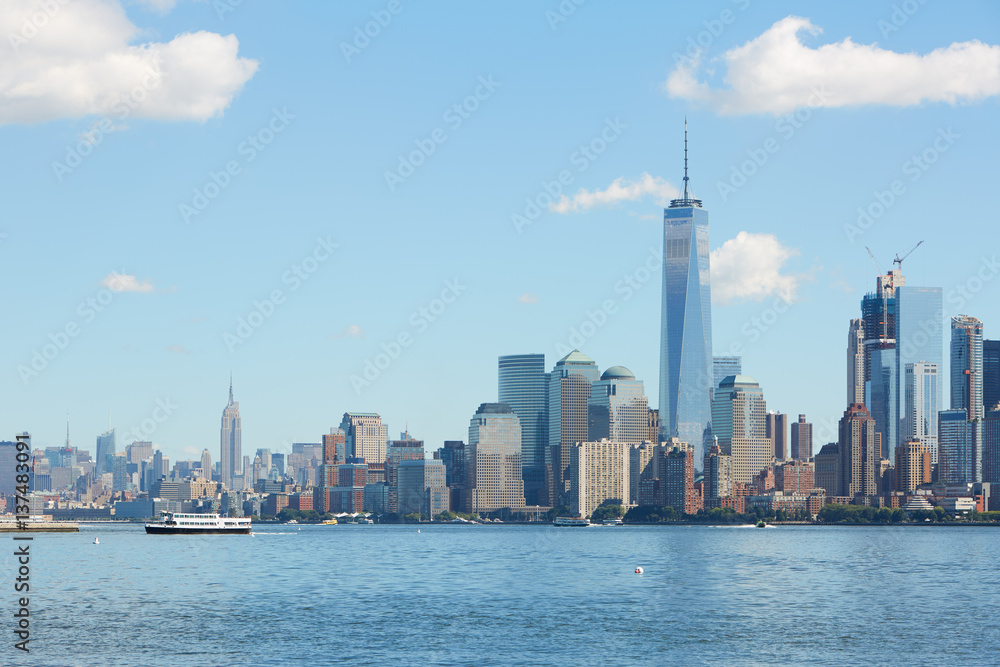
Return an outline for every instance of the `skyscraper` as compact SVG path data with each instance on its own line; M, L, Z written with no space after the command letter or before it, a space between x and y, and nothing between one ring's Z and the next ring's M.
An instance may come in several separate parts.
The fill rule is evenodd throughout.
M589 440L588 407L591 394L592 383L598 380L598 368L594 361L577 350L573 351L558 361L550 374L548 402L548 418L549 432L546 465L550 482L548 503L554 506L567 501L570 481L569 470L571 449L574 444Z
M116 453L115 429L111 428L106 432L98 436L97 435L95 465L94 473L97 478L102 474L108 472L112 472L112 461L111 457Z
M766 416L765 433L771 442L775 459L782 460L786 458L788 453L787 443L788 425L787 414L771 411Z
M897 384L898 378L896 348L896 316L897 310L896 289L906 284L900 269L896 269L876 277L876 292L865 294L861 303L864 337L865 375L866 384L864 404L875 422L875 429L880 435L881 441L895 444L899 418Z
M604 439L596 442L580 442L571 449L571 460L570 467L571 485L569 506L572 514L583 517L589 517L596 508L606 501L612 501L627 507L631 503L630 490L630 444Z
M965 470L966 453L961 456L963 476L972 475L956 481L975 482L982 482L982 428L984 416L983 397L983 351L982 322L973 317L962 315L951 318L951 356L950 363L951 385L951 410L965 410L967 419L970 424L970 443L971 451L967 453L971 469Z
M738 375L725 378L716 391L712 416L713 430L722 453L731 456L733 483L751 484L753 476L772 463L774 456L772 443L766 434L766 405L760 385L750 376Z
M1000 485L1000 408L987 409L983 425L983 454L982 481Z
M904 397L904 406L902 417L901 437L905 446L913 440L919 440L928 450L932 463L938 463L938 413L940 409L939 398L940 394L937 364L922 362L905 364Z
M237 476L242 478L243 474L242 463L243 459L241 445L241 422L238 402L234 401L233 395L232 378L231 380L228 404L224 409L221 420L220 439L220 454L221 482L229 489L233 489L233 478ZM241 478L240 483L241 490L244 482Z
M210 453L208 449L203 449L201 457L201 465L203 477L208 480L212 480L212 462Z
M644 393L643 383L635 379L634 375L627 368L620 366L613 366L603 373L600 380L593 383L588 404L588 432L590 441L595 442L606 439L616 442L638 445L648 439L649 414L648 401Z
M865 336L864 319L851 319L850 324L847 351L847 404L856 403L865 403L865 349L864 344Z
M544 354L501 355L498 360L498 402L507 403L518 417L522 427L522 440L521 444L523 473L526 501L530 505L547 505L548 499L545 484L545 454L549 436L547 413L548 377L544 365L545 361Z
M902 285L896 287L896 303L897 307L896 322L896 412L901 423L906 417L905 404L906 370L908 364L922 363L936 365L940 370L943 362L943 338L942 289L937 287L923 287ZM883 441L883 452L889 459L894 456L895 447L908 441L902 423L896 430L896 442ZM935 383L933 388L935 395L927 398L937 406L941 405L941 384Z
M923 442L916 440L911 440L896 448L895 485L895 491L910 492L916 489L919 485L931 482L931 455L929 449Z
M812 424L807 422L805 414L799 414L797 422L791 424L791 450L790 454L792 459L800 461L808 461L812 456Z
M664 231L659 382L659 406L661 441L676 436L695 447L695 459L700 462L704 454L706 441L711 437L712 395L714 381L712 345L709 240L709 218L700 201L689 194L687 167L687 130L685 121L685 169L683 198L672 200L664 213Z
M521 430L518 416L504 403L485 403L480 405L477 411L470 421L467 451L467 511L474 513L492 511L504 508L524 508L524 501L520 447Z
M340 427L345 435L346 456L350 458L363 458L366 463L380 464L385 462L388 436L387 426L383 423L380 415L376 413L345 412Z
M974 423L969 421L966 410L962 409L942 410L938 414L938 480L949 483L968 483L980 480L976 478L977 472L981 477L981 461L977 460L975 448Z
M983 340L983 403L985 412L991 411L1000 401L1000 340Z
M851 404L845 411L839 425L839 496L870 496L878 494L877 467L881 457L880 446L880 437L875 428L875 421L863 404Z
M714 390L718 388L722 380L729 376L738 375L742 373L742 356L713 356L713 398L714 396Z

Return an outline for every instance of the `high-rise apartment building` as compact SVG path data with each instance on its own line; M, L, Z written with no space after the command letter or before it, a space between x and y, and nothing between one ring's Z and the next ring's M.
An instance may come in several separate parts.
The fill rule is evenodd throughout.
M851 404L845 411L839 425L839 481L840 487L837 495L846 496L872 496L878 493L877 466L881 459L880 438L875 428L875 421L863 404Z
M827 496L834 496L838 494L840 489L839 474L840 460L839 447L837 443L830 443L823 446L813 459L814 467L814 482L816 487L824 489Z
M805 414L798 414L798 421L791 424L791 439L790 437L791 449L790 454L792 459L800 461L808 461L812 456L812 424L807 422Z
M606 500L626 507L631 503L630 488L630 457L631 443L613 441L604 439L596 442L582 442L574 446L571 450L570 474L571 478L570 497L570 510L575 516L587 517Z
M969 483L981 481L981 452L977 450L977 444L981 441L981 429L975 428L982 425L970 421L966 409L953 409L938 412L938 480L950 483ZM977 441L977 429L980 437Z
M240 489L243 489L243 458L241 446L241 421L238 402L234 402L232 383L232 378L229 393L229 400L222 414L220 434L220 448L221 482L229 489L233 489L233 478L237 476L241 478L239 483Z
M965 455L961 456L963 475L971 474L972 478L961 480L969 482L982 482L982 429L985 413L983 405L983 331L982 322L973 317L962 315L951 318L951 357L950 362L951 390L951 410L962 409L966 411L971 440L969 444L971 450L968 454L971 465L971 472L966 471L964 465Z
M518 417L522 430L522 460L526 502L530 505L544 505L548 502L545 471L546 451L549 435L547 409L549 377L545 370L545 354L501 355L498 360L498 402L508 404Z
M398 478L400 467L404 461L425 461L424 442L410 438L391 441L388 445L385 464L385 481L389 486L388 511L403 514L411 513L401 511L398 507L399 494L403 492ZM441 467L443 478L441 486L447 488L446 469L442 462Z
M754 476L774 460L773 444L766 434L767 409L762 390L756 380L744 374L725 378L716 391L712 416L713 430L722 453L732 456L733 483L750 484Z
M783 460L787 458L788 449L787 444L788 425L787 414L771 411L766 415L765 430L766 437L770 440L774 454L774 458L778 460Z
M466 488L466 447L464 441L445 441L444 446L434 452L434 458L441 460L445 464L446 474L446 484L450 490L450 506L458 510L466 506L461 497Z
M674 436L695 446L695 456L700 461L704 454L706 443L712 436L712 392L714 380L712 345L709 234L709 217L701 202L690 194L687 170L687 130L685 124L685 161L684 192L682 198L672 200L664 213L664 231L659 382L659 408L661 441Z
M628 369L621 366L612 366L603 373L600 379L592 384L590 398L588 402L588 439L594 443L604 439L638 445L648 440L649 420L648 400L644 393L643 383L635 379L634 375Z
M774 467L774 474L775 490L785 493L807 494L816 487L815 478L815 463L799 460L793 460Z
M520 447L521 432L519 419L507 404L499 403L482 403L470 421L467 450L467 478L466 511L474 513L487 512L505 508L517 509L524 506L524 501Z
M630 450L629 473L630 495L632 502L639 502L641 484L659 478L658 463L658 454L660 447L653 440L642 444L632 446Z
M351 458L363 458L366 463L384 463L386 459L386 450L388 437L387 426L383 424L381 416L376 413L346 412L343 416L340 426L345 435L345 441L346 457Z
M895 479L894 490L904 492L913 492L920 484L927 484L931 482L931 455L929 447L919 440L913 439L896 448L896 464L894 468Z
M940 407L938 401L940 396L938 364L924 362L906 363L904 370L904 403L902 418L901 434L905 445L913 440L918 440L927 448L933 464L938 462L938 414Z
M732 465L732 458L723 452L719 446L713 445L706 453L703 466L703 492L705 500L734 496L734 489Z
M847 404L858 403L865 403L865 348L864 344L865 336L864 320L859 318L850 320L847 350Z
M558 360L549 377L548 414L549 433L546 465L549 470L549 504L555 506L562 503L567 503L570 481L569 470L571 449L575 443L589 441L588 410L592 384L598 380L598 368L594 361L577 350Z
M686 443L681 443L671 446L664 445L661 461L662 472L660 481L663 489L663 505L674 509L685 514L696 514L702 507L702 500L694 485L695 469L694 459L695 453L692 447Z

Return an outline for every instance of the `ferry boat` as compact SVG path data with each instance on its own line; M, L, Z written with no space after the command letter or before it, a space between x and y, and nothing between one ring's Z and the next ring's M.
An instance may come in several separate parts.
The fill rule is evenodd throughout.
M323 520L320 525L338 525L338 520L335 518L330 518L332 519Z
M186 514L166 512L160 521L145 524L145 530L147 534L251 534L251 518L224 517L217 514Z
M553 522L553 525L559 527L586 527L591 525L589 520L585 518L563 517L556 517Z
M603 520L602 525L619 526L623 525L623 520L620 518L612 518Z

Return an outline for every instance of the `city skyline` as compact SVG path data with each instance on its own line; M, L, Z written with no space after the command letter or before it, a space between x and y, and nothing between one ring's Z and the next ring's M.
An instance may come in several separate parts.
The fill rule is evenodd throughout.
M71 412L75 444L92 452L110 408L119 451L135 440L153 442L173 461L213 454L221 385L233 370L247 422L245 451L290 451L291 442L316 442L348 411L378 412L393 432L406 425L429 444L460 439L475 405L495 399L497 356L544 352L547 368L575 347L605 368L622 364L644 383L650 405L658 405L659 341L650 333L660 322L658 280L663 205L681 192L682 122L689 117L693 192L712 213L713 354L742 356L744 370L760 382L770 408L814 422L814 451L835 439L845 391L839 382L805 391L798 360L809 354L820 377L843 377L843 332L876 277L864 246L872 248L880 271L923 239L904 267L911 284L941 287L944 319L963 312L984 322L984 338L1000 338L995 261L988 246L969 249L968 239L989 235L996 91L979 81L943 100L921 88L908 100L863 99L844 81L830 81L830 102L791 91L798 108L732 107L744 71L729 61L729 89L687 58L716 59L770 35L782 48L813 51L824 45L872 45L880 63L978 40L989 59L1000 44L996 6L973 3L955 10L925 5L901 27L891 23L888 10L858 3L836 8L816 7L796 23L791 6L637 7L649 20L589 5L553 27L541 7L512 4L508 16L484 7L476 15L496 25L496 35L477 46L459 29L465 18L409 8L351 61L339 50L379 7L324 7L314 26L279 7L297 46L281 35L267 43L274 17L249 4L220 19L207 3L180 3L161 15L136 4L121 10L122 20L149 32L139 42L167 42L185 31L235 36L235 75L219 106L196 119L141 106L126 120L111 112L39 113L33 125L4 107L4 139L11 154L31 156L2 168L12 190L23 194L0 229L0 255L19 279L3 293L21 325L10 332L0 425L10 433L30 431L36 447L61 445L64 415ZM292 66L282 52L312 53L323 23L337 45L328 86L309 86L320 65ZM447 138L391 190L384 177L440 126ZM929 213L944 192L963 203L964 234L955 234ZM425 36L466 53L460 64L443 52L399 57ZM70 173L52 171L89 131L94 147ZM406 111L370 93L373 77L414 101ZM222 191L186 221L178 208L212 183ZM509 40L515 31L529 43L530 56L497 56L496 39ZM536 216L526 206L546 192L544 183L566 195ZM593 55L594 40L627 23L605 55ZM32 358L48 344L57 352L36 371ZM251 163L240 149L249 134L260 144ZM367 100L349 111L336 104L344 96ZM21 48L45 51L44 31ZM507 324L493 331L481 324L496 316ZM430 83L415 75L429 68L440 74ZM235 159L241 173L218 176ZM340 152L314 150L328 139ZM763 60L776 54L758 49L749 55ZM938 377L950 377L946 354Z

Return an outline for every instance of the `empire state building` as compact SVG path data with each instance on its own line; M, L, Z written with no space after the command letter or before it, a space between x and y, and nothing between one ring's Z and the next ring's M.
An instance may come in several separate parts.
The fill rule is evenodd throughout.
M238 402L234 401L233 396L232 379L231 379L228 403L223 412L221 422L220 447L220 468L221 480L228 489L233 489L233 477L239 478L240 490L244 486L243 481L241 441L241 422Z

